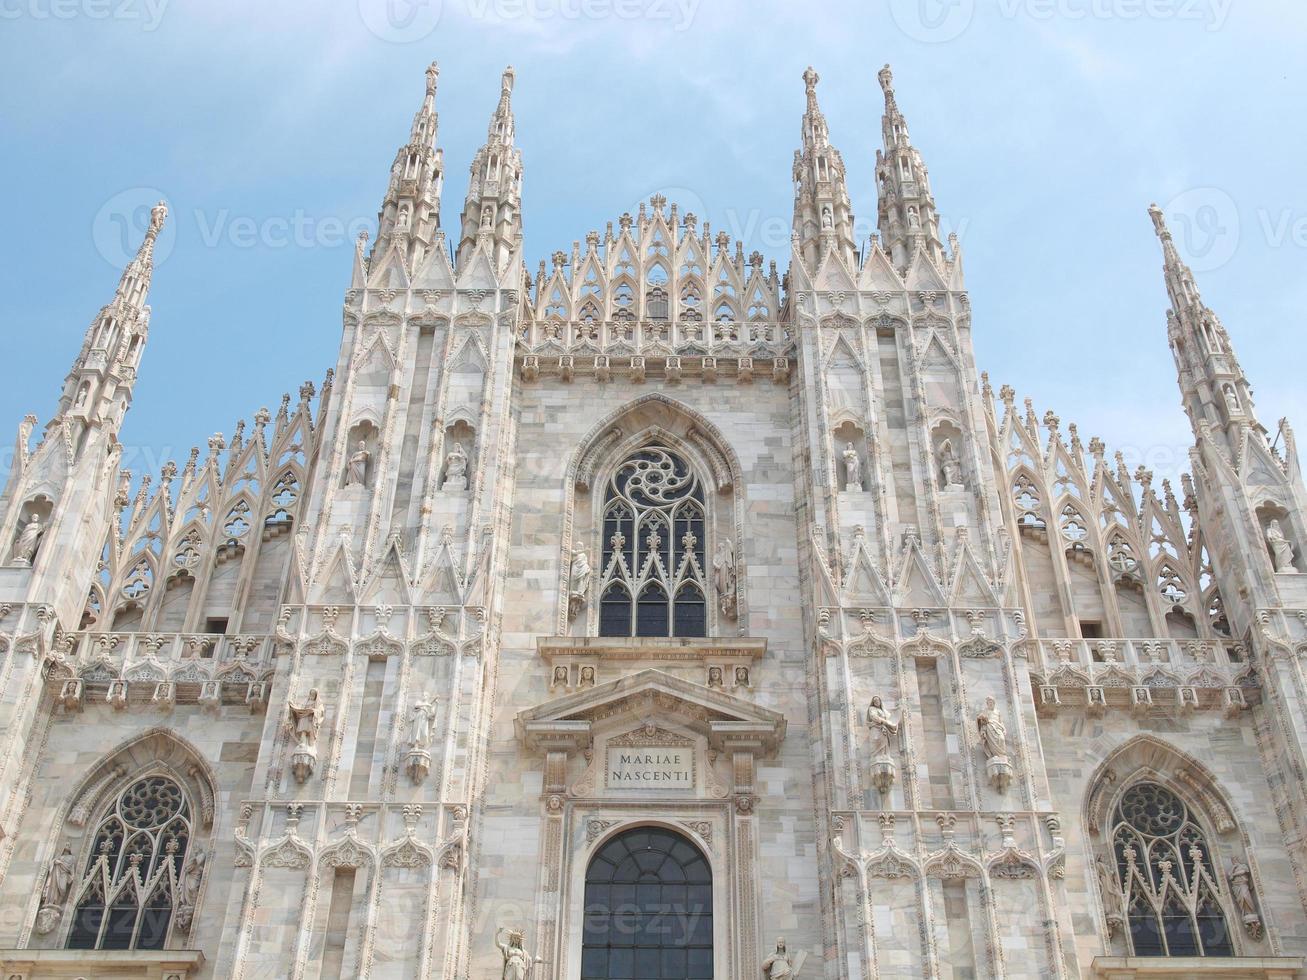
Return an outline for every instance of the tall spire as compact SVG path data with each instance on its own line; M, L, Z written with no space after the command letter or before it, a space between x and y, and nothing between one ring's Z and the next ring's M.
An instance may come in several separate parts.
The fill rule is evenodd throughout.
M514 120L511 107L511 96L515 78L514 70L510 65L502 74L500 98L489 123L487 140L477 153L470 168L470 181L461 220L461 233L456 259L460 266L479 244L485 246L497 270L517 247L521 238L521 192L522 170L521 153L514 146Z
M887 64L879 73L879 81L884 94L885 108L882 120L883 149L877 152L876 168L878 187L878 228L882 243L895 266L900 269L907 268L918 248L924 248L933 261L940 262L944 256L939 229L939 217L929 185L927 170L919 152L912 146L906 121L896 101L891 67Z
M378 217L378 234L371 255L384 256L392 245L400 245L409 268L414 268L431 249L440 225L439 207L443 178L443 154L436 146L438 116L435 110L435 97L439 72L438 65L434 62L426 69L426 87L422 104L414 117L409 141L400 147L392 166L388 188Z
M839 151L831 145L826 121L817 100L816 89L820 75L810 66L803 74L806 94L806 106L801 129L801 149L795 151L793 170L795 189L793 230L804 264L815 270L827 253L835 252L851 271L855 266L855 250L852 215L846 180L846 171Z
M1161 209L1154 203L1148 210L1163 250L1165 279L1172 306L1168 313L1168 337L1176 362L1184 404L1196 437L1201 439L1206 432L1224 434L1226 448L1237 452L1241 444L1241 429L1250 428L1264 435L1264 430L1255 415L1251 388L1236 356L1228 334L1215 313L1203 303L1191 271L1179 255Z
M81 349L65 381L58 412L50 424L67 419L88 426L106 426L116 430L128 408L148 332L150 310L145 304L152 278L155 245L167 215L167 205L161 201L152 208L149 224L137 253L123 270L112 300L98 314L89 326Z

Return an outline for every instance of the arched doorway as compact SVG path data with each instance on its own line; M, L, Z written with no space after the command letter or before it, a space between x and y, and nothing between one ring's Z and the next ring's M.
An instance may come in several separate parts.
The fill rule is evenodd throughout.
M615 836L599 849L586 871L581 980L711 980L713 976L713 914L712 871L704 854L684 836L661 827L638 827Z

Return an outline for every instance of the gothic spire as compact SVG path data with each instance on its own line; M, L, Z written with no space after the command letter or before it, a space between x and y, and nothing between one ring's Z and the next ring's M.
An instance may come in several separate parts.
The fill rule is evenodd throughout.
M470 182L461 219L461 233L455 263L461 265L478 245L484 245L497 270L520 243L522 229L520 212L522 171L521 153L514 145L514 120L511 105L511 96L515 78L514 70L510 65L502 74L500 98L489 123L487 141L476 154L470 169Z
M939 230L939 217L930 189L927 171L920 154L911 143L906 120L897 103L890 66L886 65L879 73L879 81L884 94L885 108L882 120L883 148L877 152L876 167L878 190L878 228L882 243L896 269L907 268L918 248L924 248L931 259L940 263L944 255Z
M826 121L817 100L816 91L819 75L810 67L802 74L806 92L806 106L801 129L801 149L795 151L793 171L795 190L793 233L804 262L810 269L816 269L826 254L835 252L851 271L855 266L855 251L852 214L846 181L846 173L839 151L831 145Z
M1251 388L1237 359L1228 334L1215 313L1203 303L1191 271L1181 258L1161 209L1154 203L1149 209L1156 233L1162 244L1166 285L1171 302L1168 314L1168 337L1175 359L1185 408L1197 438L1202 438L1205 431L1226 433L1226 449L1238 451L1240 430L1246 427L1264 434L1254 412Z
M145 304L152 278L155 245L167 215L167 205L161 201L151 209L150 221L138 251L123 270L113 298L99 313L88 328L82 347L66 379L57 414L50 425L67 418L89 425L119 425L129 404L149 326L149 307Z
M408 142L400 147L392 166L388 188L378 217L378 234L371 255L384 256L392 245L400 245L410 269L415 267L430 250L440 226L439 208L443 177L443 154L436 146L438 116L434 108L439 68L434 61L426 70L426 82L424 99L414 118Z

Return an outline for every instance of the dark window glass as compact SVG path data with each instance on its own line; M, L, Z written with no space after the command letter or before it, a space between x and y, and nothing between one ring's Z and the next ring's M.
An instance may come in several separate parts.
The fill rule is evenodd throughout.
M591 862L586 877L581 980L712 980L713 920L711 872L703 855L685 837L660 828L639 828L609 840Z

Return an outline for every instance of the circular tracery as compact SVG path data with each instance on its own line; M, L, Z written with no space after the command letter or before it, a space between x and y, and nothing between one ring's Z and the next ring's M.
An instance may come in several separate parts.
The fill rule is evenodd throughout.
M1173 794L1156 783L1141 783L1129 789L1123 796L1120 805L1121 815L1132 827L1144 834L1156 836L1166 836L1173 833L1184 824L1187 816L1184 804Z
M133 829L150 829L161 826L181 811L184 801L180 787L172 781L162 777L150 777L136 782L123 794L120 804L120 810L123 821Z

